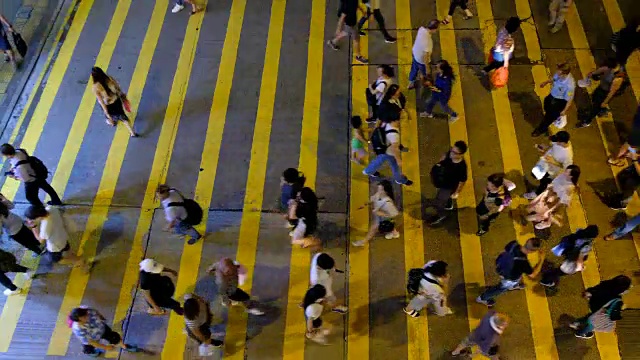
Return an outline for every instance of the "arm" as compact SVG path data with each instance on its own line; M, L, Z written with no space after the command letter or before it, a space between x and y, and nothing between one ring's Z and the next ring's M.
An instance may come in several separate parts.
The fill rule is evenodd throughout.
M572 104L573 102L573 95L567 102L566 106L565 107L561 112L561 115L566 115L566 113Z
M0 15L0 23L2 23L9 31L10 32L14 32L14 30L12 26L8 20L2 15Z
M189 328L189 329L196 338L197 338L203 343L208 345L211 344L211 340L210 338L206 338L202 333L199 328Z
M617 78L612 82L610 90L606 98L603 102L601 106L603 107L607 107L609 102L616 93L621 86L623 82L623 79L619 78Z
M102 109L105 116L109 119L111 119L111 117L108 112L107 109L106 105L103 100L99 93L99 91L94 88L93 87L93 92L96 97L97 101Z
M540 84L540 88L543 88L548 85L553 83L553 81L554 80L550 79L548 80L547 80Z
M107 351L115 349L115 346L113 345L105 345L99 342L89 339L88 341L90 345L94 347L102 350Z
M527 275L530 279L534 279L538 276L541 271L545 259L545 255L544 252L540 251L539 254L539 260L538 262L534 268L532 273L528 275Z
M315 332L315 329L313 327L313 319L309 319L311 318L307 319L306 324L307 329L307 333L311 334Z

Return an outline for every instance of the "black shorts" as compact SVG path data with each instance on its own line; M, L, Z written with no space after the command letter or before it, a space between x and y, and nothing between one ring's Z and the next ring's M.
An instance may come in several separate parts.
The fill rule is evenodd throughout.
M105 331L100 338L105 340L112 345L116 345L120 343L122 339L120 335L111 329L109 326L105 325ZM89 345L83 345L83 354L94 354L96 350L95 346Z
M53 263L57 263L61 261L63 257L63 253L69 251L70 249L70 244L67 242L66 246L59 252L50 252L50 256Z
M123 121L128 121L129 119L125 112L122 100L118 97L112 104L106 105L107 111L113 120L116 121L120 120Z

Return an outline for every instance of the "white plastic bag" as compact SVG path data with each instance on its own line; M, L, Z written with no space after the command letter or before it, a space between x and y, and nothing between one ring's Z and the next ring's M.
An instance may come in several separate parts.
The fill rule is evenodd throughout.
M199 356L204 357L208 357L213 355L214 353L214 346L209 344L204 344L204 343L199 346Z
M540 158L540 159L533 168L531 172L537 180L540 180L544 177L547 172L549 167L548 163L543 159L545 158Z
M584 88L589 87L591 84L591 80L590 78L587 78L583 79L577 81L579 87Z
M238 268L238 282L239 286L241 286L245 284L247 279L247 270L242 264L237 261L234 261L234 263Z
M559 129L563 129L567 124L567 117L566 115L562 115L558 117L553 123L554 126Z

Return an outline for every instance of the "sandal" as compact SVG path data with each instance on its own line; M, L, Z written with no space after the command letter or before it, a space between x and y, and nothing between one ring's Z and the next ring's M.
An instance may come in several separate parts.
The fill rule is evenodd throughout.
M106 123L111 126L116 126L116 123L114 121L110 120L109 121L107 118Z

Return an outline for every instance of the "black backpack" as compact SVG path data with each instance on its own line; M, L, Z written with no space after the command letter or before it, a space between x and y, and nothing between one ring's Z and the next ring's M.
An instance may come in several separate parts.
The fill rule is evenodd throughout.
M389 145L387 144L386 137L387 133L399 133L396 129L385 130L381 124L380 126L376 127L372 133L370 140L374 151L376 155L385 154L387 149Z
M519 246L518 242L514 240L510 242L505 246L504 250L496 259L496 272L503 277L510 278L515 264L516 259L521 259L515 256L514 252Z
M26 164L30 165L34 173L33 175L38 179L45 179L48 177L49 171L45 164L38 158L34 156L30 156L26 151L22 149L17 149L27 155L27 160L21 160L16 163L15 167Z
M365 94L368 106L373 106L377 105L378 101L376 97L376 95L371 92L370 88L365 89ZM388 85L386 81L382 81L378 82L378 80L377 80L372 83L372 88L376 88L379 83L384 83L385 85L385 92Z
M16 263L17 265L17 260L15 256L11 253L1 250L0 251L0 272L10 272L14 270Z
M183 198L183 202L170 202L166 207L179 206L184 207L187 213L187 217L183 221L193 226L197 225L201 223L203 218L203 210L199 204L195 200L186 198L178 192L179 195ZM177 192L177 190L173 189L172 190Z
M407 285L407 293L414 295L418 294L421 280L425 277L425 272L423 268L415 268L409 270L408 274Z

